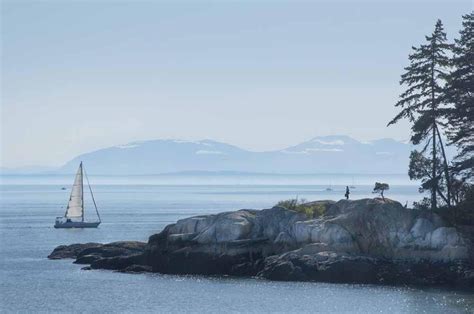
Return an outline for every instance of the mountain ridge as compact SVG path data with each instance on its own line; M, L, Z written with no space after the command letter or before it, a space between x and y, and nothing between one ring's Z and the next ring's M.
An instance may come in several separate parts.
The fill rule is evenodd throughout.
M414 146L388 138L377 139L372 141L359 141L347 135L315 136L309 140L283 149L259 152L246 150L234 145L207 139L196 141L191 141L175 139L158 139L132 142L100 149L79 155L59 167L41 173L64 174L74 173L80 161L84 162L89 173L97 175L106 175L117 174L129 175L164 174L193 172L222 173L298 174L321 173L362 173L373 174L377 173L398 174L407 172L409 154ZM2 170L3 174L15 173L15 170Z

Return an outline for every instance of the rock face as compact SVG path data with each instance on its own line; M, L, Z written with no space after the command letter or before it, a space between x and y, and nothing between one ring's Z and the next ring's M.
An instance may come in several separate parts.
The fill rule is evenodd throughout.
M292 236L299 244L312 243L322 243L327 244L330 251L363 254L376 257L416 260L426 259L434 261L450 261L467 259L469 253L468 244L453 227L447 226L438 215L431 213L418 213L410 209L404 208L400 203L389 200L383 201L379 199L365 199L356 201L341 200L329 208L325 218L299 222L294 225Z
M101 247L103 245L99 243L84 243L86 244L81 244L63 245L56 247L53 251L48 257L50 259L64 259L68 258L75 259L83 250L91 248Z
M75 258L75 264L88 264L91 266L86 269L108 269L135 272L139 270L146 271L152 270L145 265L143 255L146 245L144 242L130 241L122 241L106 244L94 243L65 245L59 246L47 257L50 259Z
M309 220L306 215L280 207L261 210L242 210L187 218L167 226L163 231L150 237L148 244L110 244L101 246L97 244L87 244L82 252L77 246L58 247L49 258L76 257L76 263L88 263L93 268L113 269L122 271L149 270L155 272L175 274L201 274L206 275L223 274L239 276L257 276L274 280L308 280L332 282L379 283L390 284L447 284L474 287L473 243L455 228L446 224L438 215L430 212L419 212L405 208L399 202L377 199L364 199L354 201L342 200L336 203L329 201L322 202L326 209L324 216Z

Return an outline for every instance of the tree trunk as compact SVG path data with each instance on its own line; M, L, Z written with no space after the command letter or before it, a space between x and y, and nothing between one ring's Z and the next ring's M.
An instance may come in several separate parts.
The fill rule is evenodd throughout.
M447 191L447 203L449 209L451 206L451 184L450 180L448 164L447 160L443 143L440 134L439 128L436 126L437 133L439 142L440 142L441 150L443 158L444 164L444 170L446 179Z
M432 145L432 171L433 185L431 189L431 207L434 211L437 207L436 193L438 186L438 182L436 172L436 132L435 125L433 122L433 133L432 138L433 136Z
M434 85L435 87L434 60L434 48L432 42L431 51L432 56L431 65L431 106L433 123L432 128L432 171L433 185L431 189L431 209L434 210L437 208L436 193L438 186L438 182L436 172L436 129L435 106L435 92Z
M448 203L448 199L444 196L442 192L439 188L439 187L438 185L437 191L438 195L447 203Z

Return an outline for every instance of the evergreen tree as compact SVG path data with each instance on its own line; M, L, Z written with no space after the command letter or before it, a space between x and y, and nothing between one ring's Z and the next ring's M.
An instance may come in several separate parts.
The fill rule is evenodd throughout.
M439 196L444 202L448 203L447 197L443 195L447 189L447 183L444 176L442 176L444 171L441 166L441 161L438 157L436 161L437 165L437 173L435 177L432 176L432 165L433 161L425 156L420 152L415 150L410 153L410 159L408 175L411 180L421 180L421 185L418 192L422 193L433 188L436 188ZM428 199L423 202L426 203L431 203L430 199ZM435 182L437 185L435 186Z
M445 157L443 145L438 125L442 123L442 119L445 114L445 98L444 89L447 73L447 68L450 63L447 53L451 48L447 41L441 20L438 20L431 36L426 36L426 43L416 47L412 47L413 51L409 56L410 65L405 68L405 72L401 77L400 84L408 86L406 90L401 94L396 106L402 108L401 112L387 125L393 124L406 117L412 124L412 133L411 142L416 145L425 141L425 145L421 153L426 153L431 145L429 160L431 171L428 185L431 191L431 208L435 209L437 205L437 195L441 195L450 204L448 189L447 198L443 196L440 187L440 171L439 154L441 153L444 160L444 174L449 187L449 175L447 169L447 161Z
M385 200L384 195L384 191L387 190L389 190L389 184L385 183L376 182L372 193L380 194L384 202Z
M459 154L455 158L453 170L454 174L459 175L463 180L474 180L474 11L463 16L463 28L460 32L460 38L455 40L452 61L453 70L448 77L448 83L446 87L446 94L448 101L454 105L453 109L448 110L449 131L448 133L450 144L456 144L459 150Z

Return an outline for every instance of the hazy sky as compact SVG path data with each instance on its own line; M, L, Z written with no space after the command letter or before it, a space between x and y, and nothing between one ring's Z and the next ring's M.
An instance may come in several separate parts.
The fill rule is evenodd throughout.
M437 18L443 19L450 40L458 33L462 15L472 10L472 1L463 1L304 1L187 1L40 1L2 1L1 116L1 165L8 167L35 165L57 166L80 153L137 140L162 138L211 139L223 141L253 150L277 149L320 135L345 134L364 140L385 137L407 140L409 136L406 123L387 129L386 124L397 111L393 106L401 89L398 82L412 45L419 45L432 30Z

